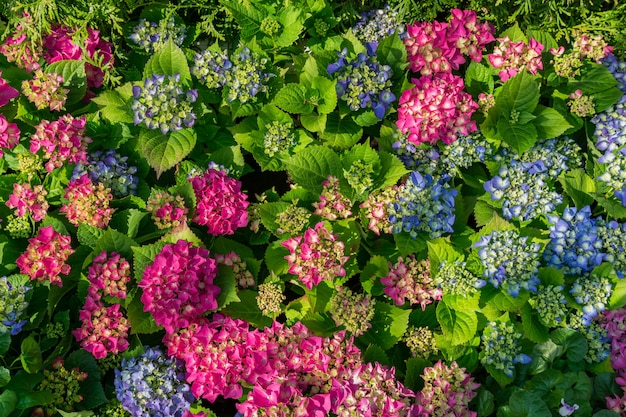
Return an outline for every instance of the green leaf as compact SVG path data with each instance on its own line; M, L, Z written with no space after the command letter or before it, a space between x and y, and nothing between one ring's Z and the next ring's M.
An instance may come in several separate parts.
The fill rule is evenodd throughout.
M9 416L15 408L17 404L17 397L15 392L10 390L5 390L0 396L0 417L9 417Z
M569 124L563 115L553 108L538 105L534 114L537 118L532 121L537 131L538 139L548 139L558 137L573 126Z
M508 37L512 42L516 42L523 41L524 43L528 43L528 40L526 36L522 31L519 26L517 21L514 25L508 28L497 37Z
M507 119L501 118L497 124L498 135L502 138L503 141L520 154L530 149L534 145L538 138L537 129L534 124L527 124L523 125L517 124L511 124Z
M10 371L6 368L2 366L0 366L0 387L4 387L5 386L10 382L11 378Z
M289 250L280 244L280 242L275 242L269 245L265 253L265 261L267 266L270 271L277 275L280 275L286 273L289 267L288 262L284 257L289 255Z
M290 84L286 84L276 95L272 103L284 111L294 114L311 114L314 108L313 104L307 101L306 96L307 90L303 85L292 83Z
M489 390L480 388L477 398L477 408L478 416L488 416L493 414L495 410L494 396Z
M190 72L184 52L175 44L171 37L161 49L152 56L148 61L145 66L143 74L144 79L150 78L154 74L158 74L172 76L176 74L180 74L180 83L185 87L190 86L192 81Z
M327 119L327 115L323 114L319 115L315 113L309 114L301 114L300 121L303 127L310 132L320 132L324 130L326 126Z
M543 343L549 339L549 335L548 328L543 325L535 313L534 315L532 308L527 302L522 310L522 314L523 336L536 343Z
M97 256L99 254L103 251L112 252L116 252L128 259L132 256L132 251L131 247L136 245L135 241L114 229L108 229L95 244L93 253Z
M596 186L594 180L581 168L563 173L559 178L559 181L562 185L565 191L572 199L578 209L588 205L591 205L595 200L593 196L596 190Z
M368 261L360 275L360 281L363 288L366 292L375 296L379 296L383 294L384 287L380 282L380 278L387 277L389 270L387 258L379 255L374 255Z
M193 129L189 128L173 132L166 136L159 131L154 131L142 129L139 138L138 144L141 155L147 159L149 165L156 171L157 179L165 171L169 169L184 159L189 154L196 144L197 136Z
M540 267L538 275L540 279L542 284L545 286L551 285L555 286L564 285L564 276L562 271L558 269L550 267Z
M426 241L423 236L419 235L415 238L413 238L406 232L392 234L397 248L401 255L405 257L409 255L418 253L427 248Z
M103 229L92 226L85 223L81 223L78 228L77 233L77 238L80 244L94 248L98 240L103 236L105 232Z
M622 278L622 279L618 280L615 286L609 302L609 309L614 310L622 307L626 305L626 279Z
M608 215L617 220L622 219L626 219L626 208L618 200L614 199L608 199L604 196L598 193L594 194L595 199L601 207L605 210Z
M424 380L422 377L425 368L431 364L425 359L421 357L413 357L406 360L406 370L404 382L404 385L415 392L421 391L424 386Z
M327 178L329 174L339 178L341 175L341 162L337 154L329 148L324 146L314 145L306 148L292 157L284 161L292 180L307 190L317 193L322 192L322 184Z
M302 20L302 10L293 6L290 6L282 9L278 16L278 20L282 26L282 30L279 36L274 41L277 47L286 47L291 45L297 41L304 27Z
M237 289L235 275L233 271L233 268L222 264L218 264L218 273L213 282L216 285L220 288L220 292L217 298L218 305L218 309L220 309L232 302L239 302L240 300L237 294Z
M430 262L431 272L436 275L440 265L444 261L453 263L454 261L463 259L463 253L453 246L449 239L443 238L439 238L427 241L428 253L428 257Z
M114 90L105 90L96 97L91 100L100 106L100 112L105 119L112 123L134 123L134 116L131 108L128 102L122 97L120 93Z
M90 417L95 415L92 411L81 411L67 412L57 409L57 412L63 417Z
M37 372L42 369L43 365L43 360L41 351L39 346L35 338L31 335L23 340L21 344L21 350L20 359L23 367L28 373L33 374Z
M326 128L324 131L319 132L319 137L324 139L325 144L336 149L341 150L349 148L356 144L361 138L363 134L363 130L354 120L350 115L342 117L337 111L328 115L327 119Z
M381 188L395 185L399 179L406 175L410 172L399 158L396 156L387 152L382 151L378 153L381 165L381 170L382 178L377 179L375 182L376 188Z
M6 331L1 331L0 334L0 357L4 356L8 351L11 343L11 337L10 332Z
M144 306L140 299L140 289L134 295L127 309L127 314L130 324L131 334L151 334L160 330L160 326L157 325L153 317L150 313L144 312L143 308Z
M256 299L257 293L256 291L248 290L241 290L238 295L241 301L231 303L221 310L222 313L232 318L244 320L258 328L262 328L271 326L273 320L263 315L261 311L258 307Z
M131 249L133 253L134 274L136 282L138 283L142 280L144 271L147 266L151 264L156 256L162 249L166 244L162 242L158 242L153 244L141 246L132 246Z
M329 337L336 333L339 329L329 313L325 312L326 313L314 313L308 312L302 320L302 324L303 324L317 336L325 337Z
M595 95L600 92L608 90L612 88L617 87L618 83L609 70L601 64L590 63L586 69L584 70L579 78L568 80L566 92L568 94L580 89L584 95Z
M513 110L521 113L525 111L532 113L538 105L540 96L539 91L539 86L532 75L526 71L523 71L511 78L505 83L496 98L496 106L501 114L508 114Z
M384 65L389 65L394 71L395 76L395 72L401 70L402 65L407 62L406 57L407 56L406 49L403 42L395 33L386 37L379 41L376 51L376 56L379 62Z
M311 309L312 314L313 313L323 312L327 311L327 307L335 291L329 283L325 281L321 281L317 286L315 286L310 290L305 290Z
M411 310L403 310L396 306L379 301L374 305L375 313L371 323L372 327L364 334L357 339L367 344L376 344L385 350L389 349L399 341L405 332L408 326L408 321Z
M93 409L108 402L101 383L101 374L97 362L92 354L82 349L70 353L65 362L66 369L77 368L84 372L88 375L87 379L80 384L79 394L84 398L80 403L80 408Z
M510 408L514 416L519 417L551 417L552 415L549 408L540 396L527 391L516 391L511 396L509 400Z
M377 362L386 365L390 365L390 361L388 356L384 350L379 346L371 343L363 353L363 361L366 363L373 363Z
M580 333L574 330L566 328L561 328L553 331L550 335L552 342L565 348L568 361L572 363L579 363L583 361L588 351L588 346L585 337Z
M438 303L436 313L438 322L440 323L444 336L451 340L453 345L461 345L471 340L474 336L477 330L478 321L475 313L471 311L459 311L449 308L445 302L442 301Z
M221 4L231 13L241 29L241 37L244 39L250 39L259 33L261 23L264 17L263 14L249 3L238 2L222 1Z
M620 415L615 412L608 410L604 409L606 410L600 410L595 413L594 413L592 417L620 417Z
M488 67L474 61L471 61L465 73L464 81L468 92L472 93L476 92L476 94L483 93L489 93L493 92L494 84L493 71Z
M63 77L63 83L62 85L70 90L67 96L66 105L74 104L80 101L85 95L87 84L85 69L85 63L81 60L62 60L50 64L45 70L46 74L55 73Z
M335 108L337 104L336 80L329 80L326 78L320 76L312 78L311 86L319 95L317 108L317 112L322 115L331 113Z

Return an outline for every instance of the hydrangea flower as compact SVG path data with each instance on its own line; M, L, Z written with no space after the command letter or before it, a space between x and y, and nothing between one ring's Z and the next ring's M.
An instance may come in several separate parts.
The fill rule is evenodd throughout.
M602 63L611 73L619 83L618 88L626 94L626 62L618 61L614 54L610 53L602 59Z
M388 208L397 200L398 194L398 187L394 185L394 186L383 188L370 193L366 201L360 204L359 208L364 209L365 216L369 221L367 227L377 235L380 235L381 231L384 233L392 233L393 225L389 218L389 212Z
M87 155L87 162L79 162L74 169L72 175L72 180L78 179L86 172L93 183L102 183L106 188L110 188L113 195L121 198L130 195L135 195L139 180L136 166L128 166L128 157L120 155L115 149L110 149L106 151L96 151Z
M6 57L8 62L15 63L18 68L25 68L27 72L31 72L41 67L38 62L42 54L42 48L40 44L34 44L27 37L24 30L24 26L32 26L33 22L32 18L29 14L24 12L20 22L16 27L12 35L8 36L0 46L0 52Z
M616 156L617 151L626 145L626 93L619 101L601 113L597 114L591 121L595 126L594 134L597 140L596 147L603 155L598 160L599 163L606 163Z
M322 191L319 198L320 202L314 202L313 205L315 208L314 214L321 216L329 220L336 220L339 218L348 218L352 213L350 210L351 204L349 199L341 194L339 187L339 179L331 175L328 175L327 180L322 182Z
M151 54L157 51L170 39L179 47L183 44L186 36L186 28L182 25L177 25L174 16L170 15L167 19L162 19L158 22L153 22L140 18L137 25L133 27L133 31L129 38L132 42L147 53Z
M0 279L0 332L4 333L9 332L12 336L17 335L28 321L25 313L29 304L26 300L25 294L30 290L30 287L23 285L13 285L4 275Z
M583 95L582 90L579 89L572 93L568 97L567 105L570 109L570 112L575 115L582 118L594 116L596 113L595 107L594 100L593 96Z
M626 307L622 307L614 310L606 310L602 315L600 321L601 327L607 332L607 336L611 341L611 347L610 358L611 364L617 375L616 382L622 387L626 387L626 351L624 350L626 337ZM607 397L607 405L609 399Z
M483 276L497 288L502 287L513 297L517 297L522 289L535 293L537 292L537 286L540 282L538 275L538 270L540 262L540 244L529 242L528 237L522 236L515 230L507 230L505 231L496 231L481 237L474 247L479 248L477 253L484 269Z
M439 360L431 367L426 367L423 372L424 387L416 396L416 402L409 415L416 416L476 417L477 413L469 409L469 404L476 395L480 384L476 383L469 373L465 373L465 368L461 368L454 360L449 366Z
M598 318L591 320L584 318L584 312L577 310L572 314L571 312L568 317L567 327L578 332L584 336L587 342L588 349L584 358L587 363L598 363L603 361L610 355L611 347L611 340L606 329L602 327L600 320Z
M43 378L39 384L38 389L42 391L50 390L52 397L52 402L45 405L44 409L47 416L51 416L57 414L57 410L61 410L74 411L76 405L85 399L79 393L82 383L88 378L88 374L82 371L78 368L74 368L70 370L66 369L63 358L59 357L52 362L52 370L46 369L43 370ZM40 415L44 415L43 410Z
M407 300L411 306L419 304L422 310L434 301L441 300L443 295L442 291L435 286L430 271L430 264L428 260L417 260L413 254L405 258L400 256L395 264L388 262L389 270L388 275L380 280L384 287L384 293L392 299L400 306L404 305Z
M427 359L432 355L436 355L439 351L437 347L433 332L427 327L410 327L401 339L407 346L410 349L412 357L419 357Z
M564 325L568 310L567 301L563 292L564 288L563 286L546 285L548 286L540 285L539 284L537 292L529 301L538 314L539 320L549 327L555 327Z
M16 123L9 123L5 116L2 114L0 114L0 158L4 154L2 149L13 149L19 143L20 139L20 130Z
M63 282L60 274L68 275L71 267L66 262L68 258L74 251L71 247L71 237L62 235L54 230L51 226L40 228L37 236L28 240L29 244L25 252L17 258L16 263L21 273L28 275L31 280L36 280L41 283L47 281L62 288Z
M486 285L486 281L474 276L466 267L466 262L458 260L454 262L443 261L439 267L436 275L433 280L433 283L442 290L443 294L468 295L474 294L481 288Z
M343 169L343 173L344 177L352 189L357 193L358 197L364 196L367 191L373 187L374 183L373 174L374 176L374 167L372 163L368 163L361 159L357 159L351 163L349 170Z
M268 94L268 80L277 75L267 70L269 60L252 51L247 47L243 47L229 59L232 61L232 68L226 72L227 99L228 103L238 101L242 104L249 102L253 103L257 101L258 93Z
M462 78L448 73L440 73L430 76L424 76L412 79L413 87L403 92L399 100L398 117L396 124L402 133L408 133L408 141L418 144L425 142L434 144L441 140L446 144L454 142L459 135L467 135L477 130L476 122L471 120L471 116L479 106L464 89L465 85Z
M191 73L199 79L206 87L211 89L224 87L227 83L229 78L227 75L233 68L233 64L225 52L215 52L207 49L201 53L195 54L194 57L194 65L191 69Z
M46 200L47 191L43 187L43 185L38 185L32 186L28 183L19 184L14 182L13 187L14 191L9 197L5 204L10 208L15 209L14 214L20 217L24 216L28 214L35 222L41 221L46 217L49 204Z
M11 86L2 76L2 71L0 71L0 107L2 107L9 103L9 101L19 96L19 91Z
M359 53L355 59L347 60L347 48L338 53L339 60L327 66L328 74L337 80L336 89L338 98L346 102L352 111L358 111L365 108L372 108L377 118L382 119L392 103L396 99L395 95L391 92L393 71L388 65L380 65L376 57L376 43L366 43L367 53Z
M543 69L543 64L541 58L541 54L545 46L533 38L530 38L527 45L524 41L514 42L507 36L504 37L496 39L499 43L494 49L493 53L488 55L488 59L491 65L496 69L500 69L499 76L502 82L506 82L509 78L513 77L525 69L535 76L538 70Z
M280 282L269 280L267 280L258 286L258 294L256 298L257 305L264 316L273 318L280 314L282 310L281 304L286 298L281 287Z
M531 361L531 357L521 352L521 347L519 343L522 334L516 330L513 324L508 322L488 322L481 337L481 345L482 349L479 355L480 360L483 365L488 366L502 372L509 377L513 377L514 369L515 364L526 364Z
M381 9L374 9L360 13L359 19L356 23L352 30L355 36L363 43L373 42L377 43L389 35L396 34L402 39L406 38L405 28L399 18L399 14L397 10L393 9L387 4Z
M183 129L183 125L187 127L193 126L196 116L191 106L198 98L197 90L183 91L180 79L180 73L169 76L156 74L144 80L143 88L137 85L133 86L133 102L131 106L134 113L134 124L138 125L143 123L148 129L153 130L159 129L164 135L168 133Z
M10 215L5 219L6 223L3 228L13 239L26 238L30 237L32 234L32 229L31 218L28 216L17 216Z
M44 149L44 159L49 160L45 165L47 171L51 172L56 168L62 167L66 162L71 163L87 162L87 156L86 149L88 144L92 142L91 138L85 136L86 117L76 119L69 114L65 114L57 120L52 122L45 120L41 121L35 128L35 132L31 134L30 147L31 152L36 153L40 149Z
M36 70L32 80L26 80L22 82L22 91L29 101L35 104L35 107L39 110L47 108L51 111L60 111L65 109L65 105L69 91L70 90L62 87L64 81L62 76L56 73L45 73L40 70Z
M153 191L147 201L146 210L151 213L155 225L160 229L174 228L187 223L187 218L188 210L182 197L178 194L174 196L165 191Z
M573 282L572 287L569 292L574 298L576 302L582 306L582 324L588 326L595 317L606 309L613 291L613 285L609 278L596 276L592 273L590 277L579 277Z
M597 219L597 236L602 242L605 255L604 260L611 263L619 279L623 279L626 274L626 252L624 247L626 240L626 223L619 223L615 221L606 222L604 219Z
M241 182L228 176L225 170L210 168L202 175L197 175L189 179L192 185L197 200L195 213L192 221L198 224L207 226L209 235L233 235L236 229L247 226L248 221L247 208L249 204L246 194L241 191Z
M275 156L277 154L289 154L292 150L299 142L298 137L292 123L284 123L275 120L265 125L266 130L263 137L263 147L264 153L271 157Z
M217 265L214 259L210 258L208 250L194 246L189 242L180 239L176 244L167 244L156 256L153 262L145 268L142 279L138 285L143 291L141 298L145 311L152 314L157 324L163 326L167 333L172 333L181 328L185 328L196 318L206 312L217 308L217 297L221 289L212 283L217 273Z
M303 235L288 239L280 244L288 249L290 254L286 256L289 266L288 272L297 276L300 281L310 290L314 285L318 285L323 280L331 281L336 277L344 277L346 272L343 266L349 257L344 255L344 243L337 240L338 235L334 235L324 227L324 222L319 222L312 228L308 228Z
M445 178L437 179L428 174L422 176L418 171L413 171L405 183L398 188L398 201L391 204L387 207L393 233L407 232L415 239L420 232L428 233L431 239L439 237L446 233L452 233L455 219L454 200L459 191L450 187Z
M101 229L106 227L111 219L114 209L110 207L110 203L113 197L109 189L104 187L103 183L94 184L89 178L88 174L84 174L76 180L71 180L65 190L64 198L68 202L62 205L60 212L64 213L69 222L76 226L84 223Z
M235 275L235 279L239 287L243 289L254 286L255 280L253 275L248 268L246 261L241 258L235 251L233 251L227 254L214 254L214 258L218 264L222 264L230 267Z
M372 298L370 294L364 294L355 293L348 288L341 286L333 295L330 300L330 314L337 326L344 326L346 330L356 337L366 332L371 326L370 322L373 318L375 313L374 306L376 301Z
M114 382L117 399L121 402L123 408L130 413L132 417L183 417L189 409L194 398L189 386L184 381L184 375L181 369L181 364L172 358L167 358L159 348L145 347L145 352L138 357L124 358L121 365L121 369L116 369Z
M129 345L127 340L130 327L128 319L124 316L120 310L120 304L114 304L110 306L106 306L99 300L92 299L79 311L79 317L82 326L72 331L73 335L82 348L89 352L97 359L105 358L109 353L113 354L117 354L126 350Z

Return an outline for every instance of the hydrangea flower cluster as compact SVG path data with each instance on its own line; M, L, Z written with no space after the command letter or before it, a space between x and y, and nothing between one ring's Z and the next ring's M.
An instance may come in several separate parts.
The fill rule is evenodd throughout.
M63 110L67 99L68 89L62 87L64 81L62 76L56 73L45 73L40 70L36 70L32 80L26 80L22 82L22 91L29 101L35 104L35 107L39 110L47 108L51 111L59 111Z
M453 70L457 70L461 64L466 63L464 55L468 56L474 61L479 62L482 58L482 52L487 44L494 40L494 28L488 23L481 23L477 21L476 12L471 10L452 9L450 23L440 22L424 22L408 25L407 30L408 35L404 40L410 64L410 69L415 72L419 72L424 76L429 76L436 73L449 73Z
M3 149L13 149L19 143L20 137L20 130L16 123L9 123L5 116L2 114L0 114L0 157L4 156Z
M54 230L52 226L49 226L40 228L37 236L28 240L29 244L25 252L17 258L16 263L21 273L28 275L31 280L36 280L41 283L47 282L62 287L63 283L62 279L60 275L68 275L70 271L70 265L66 263L67 259L74 251L71 247L71 237L62 235Z
M13 239L26 238L30 237L32 233L32 229L31 220L29 216L25 216L17 217L12 215L8 215L6 219L6 223L3 228Z
M33 22L32 16L27 13L23 13L22 20L16 27L12 35L8 36L5 40L3 44L0 44L0 52L6 57L8 62L14 63L20 68L25 68L27 72L31 72L41 67L38 62L42 54L42 47L38 44L33 46L27 37L24 30L24 26L32 26Z
M268 80L276 75L267 70L267 66L269 61L266 57L261 57L255 52L250 51L249 47L244 47L231 58L233 66L226 74L226 85L228 88L228 103L238 100L240 103L255 102L258 94L268 92Z
M311 214L308 209L296 205L298 201L295 201L283 211L277 215L275 222L278 226L276 233L280 235L286 233L292 235L301 233L308 224Z
M430 263L428 259L420 260L416 259L414 255L410 254L407 258L400 256L395 264L388 262L389 272L386 277L381 278L381 283L385 286L384 293L392 299L400 306L404 305L407 300L411 306L418 304L423 310L434 301L441 300L443 295L442 290L436 287L431 276L430 267Z
M625 349L626 333L626 307L622 307L618 309L605 311L602 316L601 323L601 327L607 331L607 335L611 341L611 364L616 373L616 383L622 387L622 389L626 387L626 353ZM609 397L606 399L608 408L613 408L608 405L610 401L615 403L616 397L611 398Z
M370 294L361 293L363 294L356 293L345 287L340 287L338 291L333 294L330 301L331 306L330 311L331 316L338 327L344 326L347 331L354 336L357 337L366 332L371 326L370 322L373 318L375 313L374 306L376 301L372 299Z
M69 411L73 411L76 404L80 403L84 399L79 393L81 383L87 379L88 374L77 368L69 370L64 366L64 361L60 356L52 362L52 370L43 369L43 378L39 384L40 391L49 390L52 394L52 402L44 406L46 415L51 416L57 413L57 410Z
M233 272L235 275L235 279L239 287L243 289L254 286L255 280L253 275L248 268L246 261L241 258L235 251L233 251L227 254L214 254L214 258L218 264L222 264L232 268Z
M563 292L564 288L563 286L548 285L546 286L540 284L536 295L532 297L529 301L538 314L539 320L549 327L565 326L565 320L568 310L567 301Z
M28 215L36 222L43 220L46 217L49 204L46 200L47 191L43 187L43 185L38 185L32 186L28 183L14 183L13 186L14 191L9 197L5 204L11 209L15 209L14 214L19 217L22 217Z
M626 93L626 62L618 61L614 54L610 53L605 56L602 60L603 65L609 70L614 77L619 83L618 88L619 86L620 90Z
M88 174L84 174L76 180L71 180L65 190L64 198L68 201L61 207L60 212L64 213L69 222L78 227L82 222L98 228L105 228L111 219L114 209L109 206L113 198L110 189L104 187L103 183L94 184L89 178Z
M583 317L584 313L581 311L577 311L569 315L568 319L567 327L576 331L583 335L587 341L588 349L584 359L589 363L598 363L603 361L609 356L611 348L611 340L608 336L607 330L602 327L599 319L588 321Z
M339 179L331 175L328 175L327 179L321 183L323 188L319 198L321 201L312 203L315 208L314 214L321 216L329 220L336 220L339 218L348 218L352 213L350 210L351 204L350 200L341 194L339 187Z
M207 49L201 53L195 54L194 57L194 65L191 69L191 73L195 76L208 88L212 89L224 87L227 83L229 78L227 75L233 68L233 64L225 52L215 52Z
M9 103L10 100L19 96L19 91L11 86L2 76L2 72L0 70L0 107L2 107Z
M597 219L597 236L603 243L603 251L605 254L604 261L611 263L619 279L623 279L626 274L626 252L624 247L626 240L626 223L619 223L615 221L606 222L604 219Z
M196 116L191 106L198 98L197 90L183 91L180 80L180 73L169 76L156 74L144 80L143 88L139 86L133 86L133 102L131 106L134 113L134 124L138 125L143 123L148 129L153 130L159 129L163 135L183 129L183 125L187 127L193 126Z
M112 44L101 39L98 30L87 28L88 36L84 41L84 51L74 43L73 32L70 28L61 25L57 25L52 28L51 33L44 37L43 41L44 51L44 59L49 64L63 60L86 60L85 69L88 87L92 87L96 88L102 86L104 79L104 71L112 67L114 63L114 57L112 51Z
M576 275L582 275L590 272L604 261L603 243L598 236L598 220L591 218L591 210L588 205L579 210L574 207L565 208L561 218L557 216L547 216L550 223L550 241L543 252L543 259L550 266L562 270L565 274Z
M433 332L428 327L411 327L405 334L402 339L410 350L413 357L419 357L427 359L432 355L436 355L439 351L437 347Z
M167 333L173 333L178 329L186 327L197 317L206 312L217 308L217 297L220 291L219 287L212 283L217 274L217 264L215 260L209 257L209 251L195 246L191 243L180 239L176 244L167 244L156 256L153 262L145 268L142 279L138 285L144 291L140 299L144 305L144 311L151 313L158 325L162 325Z
M327 73L337 80L336 89L338 98L346 102L352 111L358 111L367 108L372 108L377 118L382 119L396 97L391 91L393 73L390 66L380 64L377 59L376 54L377 43L366 43L367 53L359 53L355 59L347 60L348 51L346 47L338 53L339 59L327 66Z
M352 189L354 189L359 196L363 196L374 184L372 176L374 173L374 168L372 164L366 162L361 159L358 159L353 162L348 170L343 169L343 173L344 177Z
M263 315L269 317L273 318L282 312L281 304L286 298L283 292L280 282L271 280L267 280L258 286L258 294L256 298L257 304Z
M109 353L115 355L126 350L129 345L127 339L130 326L129 322L120 311L120 303L114 303L110 306L105 306L104 297L114 297L122 300L127 298L127 284L130 280L130 264L116 252L107 253L103 251L93 259L93 264L89 267L87 278L89 282L85 303L79 314L82 326L72 332L77 342L97 359L105 358Z
M403 92L399 100L398 117L396 124L402 133L408 133L408 141L416 144L420 144L425 142L434 144L441 140L446 144L454 142L459 135L467 135L477 130L476 122L470 118L479 106L464 89L465 85L462 78L448 73L438 73L431 76L424 76L412 79L413 87Z
M271 157L277 154L289 153L298 143L298 139L292 123L285 123L274 120L270 123L265 125L266 131L263 138L264 153Z
M51 172L56 168L60 168L66 163L87 163L87 145L92 142L91 138L84 136L85 132L86 117L76 119L69 114L65 114L55 121L50 122L46 120L41 121L35 128L35 133L31 134L30 151L35 153L42 149L44 150L44 158L49 161L45 164L47 172Z
M365 211L365 216L369 221L367 227L377 235L380 235L381 231L384 233L392 233L393 225L389 218L389 212L388 208L397 200L399 187L395 185L394 186L382 188L373 192L368 196L367 200L361 203L359 207Z
M116 369L114 383L117 399L121 402L122 406L133 417L183 417L189 409L194 398L189 386L184 381L184 375L180 368L180 363L172 358L167 358L159 348L145 347L145 352L138 357L124 358L121 365L121 369Z
M596 125L594 133L597 139L596 148L604 154L596 160L600 165L604 167L604 172L596 178L603 182L609 187L613 189L615 195L623 204L626 200L624 193L626 188L626 163L624 162L626 154L626 94L618 102L603 112L595 116L591 121Z
M182 45L186 36L186 27L176 24L174 16L170 15L167 19L163 19L158 22L150 22L143 18L139 19L138 24L133 27L133 31L129 38L136 45L141 49L150 54L158 51L170 38L178 46Z
M28 152L23 152L16 155L18 164L16 169L22 174L24 174L29 181L39 172L44 171L43 160L39 155Z
M398 200L387 207L393 233L408 232L414 239L420 231L427 233L431 239L439 237L446 233L452 233L455 219L455 198L458 193L457 189L452 189L445 178L436 179L429 174L421 175L418 171L413 171L405 183L398 188Z
M319 222L312 228L308 228L303 235L288 239L280 244L288 249L290 254L285 257L289 266L288 273L297 275L299 280L310 290L314 285L318 285L323 280L331 281L336 277L344 277L346 272L343 266L349 257L344 255L344 242L337 241L338 235L333 234L324 226L324 222Z
M31 288L24 285L14 285L4 276L0 278L0 332L3 333L9 332L12 336L17 335L28 321L25 314L28 306L25 295Z
M434 285L441 289L443 294L466 295L470 295L476 293L481 288L486 285L486 281L475 276L466 268L466 262L458 260L454 262L446 261L442 262L433 281Z
M593 61L598 64L602 62L603 58L612 53L613 47L609 45L601 34L592 35L578 30L575 30L573 34L574 38L573 49L573 53L581 57Z
M153 191L147 201L146 210L151 213L154 222L158 229L163 229L174 228L187 223L187 218L188 210L185 204L183 197L178 194L175 196L165 191Z
M359 18L352 30L356 37L363 43L373 42L377 43L386 37L396 33L402 39L406 38L405 27L400 21L398 11L392 9L387 3L383 9L374 9L367 11L361 13Z
M410 415L423 416L475 417L477 413L469 410L469 403L477 394L480 384L476 383L469 373L465 373L465 368L460 368L455 360L448 366L440 360L431 367L425 368L423 373L424 387L416 396L416 403L413 407Z
M582 324L588 326L595 317L606 309L613 291L613 285L609 278L595 276L592 273L590 277L580 277L573 282L572 287L569 292L574 298L576 302L582 306Z
M120 155L116 150L112 149L105 151L96 151L87 155L87 162L78 162L72 173L72 179L76 179L87 173L92 182L97 183L102 183L106 188L110 188L112 193L115 197L122 198L131 195L135 195L139 180L136 166L128 166L128 157Z
M499 76L503 83L525 69L532 74L535 75L537 71L543 69L543 64L541 58L541 54L545 46L533 38L530 38L527 45L524 41L514 42L507 36L496 39L499 43L494 49L493 53L488 55L488 59L491 65L496 69L500 69Z
M515 364L526 364L531 361L531 357L521 352L521 347L518 342L522 338L522 334L515 329L513 323L507 322L488 322L481 337L481 344L482 350L479 355L481 363L502 372L509 377L513 377L514 369Z
M594 116L596 113L594 102L592 96L583 95L582 90L579 89L569 95L569 100L567 101L567 105L570 109L571 113L582 118Z
M513 297L517 297L522 289L537 293L537 286L540 282L538 275L538 270L540 262L540 245L529 241L528 237L522 236L515 230L507 230L505 231L496 231L481 237L474 247L479 249L477 253L484 270L483 275L496 288L502 287Z
M246 194L241 191L241 182L228 176L225 170L209 168L204 175L197 175L189 179L193 187L197 201L195 213L192 221L198 224L207 226L209 235L233 235L236 229L247 225L248 221L247 208L249 204Z

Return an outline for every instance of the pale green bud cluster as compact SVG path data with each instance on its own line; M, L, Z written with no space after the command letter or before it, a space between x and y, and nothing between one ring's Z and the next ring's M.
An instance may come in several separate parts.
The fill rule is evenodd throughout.
M277 35L280 31L281 25L278 21L273 18L269 17L265 17L262 21L259 30L266 35L271 36Z
M307 226L311 213L305 208L297 206L297 201L292 204L293 205L287 207L283 212L279 213L274 222L279 226L276 233L280 234L287 233L291 235L297 235Z
M413 357L429 358L431 356L436 355L439 351L436 345L433 333L428 327L411 327L407 332L402 339L410 350Z
M22 238L29 238L32 234L32 227L29 215L19 216L7 215L7 224L3 227L9 234L13 239Z
M548 327L555 327L564 325L567 312L567 303L563 291L564 286L547 285L549 286L539 285L538 288L537 294L530 299L531 306L537 311L540 320Z
M577 311L577 312L569 316L568 327L581 333L586 339L588 347L588 351L584 358L587 363L598 363L603 361L609 356L611 348L611 340L608 336L607 330L601 327L600 322L596 320L591 321L589 324L585 324L586 320L581 311Z
M289 153L298 143L296 134L291 123L282 123L278 121L273 121L270 123L265 125L266 130L263 141L264 147L264 151L268 156L272 157L277 154L285 153Z
M280 283L269 281L259 285L258 288L258 294L256 298L257 304L263 315L272 318L276 317L282 310L281 304L286 298L282 291Z
M358 336L364 333L371 327L370 323L375 313L374 308L375 300L372 299L370 294L360 293L356 293L345 287L341 287L331 298L331 308L330 313L337 326L344 326L353 336Z
M358 195L363 195L372 187L374 182L372 178L374 170L373 166L360 159L353 162L351 166L348 170L343 170L344 177L352 188L356 191Z
M443 294L461 295L465 295L469 296L477 292L479 288L485 285L485 281L474 276L466 267L466 262L458 260L454 262L443 261L440 266L434 279L434 284L443 290Z

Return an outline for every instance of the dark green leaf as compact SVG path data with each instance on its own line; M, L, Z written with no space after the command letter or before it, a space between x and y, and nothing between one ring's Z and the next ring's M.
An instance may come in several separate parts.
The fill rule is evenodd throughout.
M158 242L150 245L139 246L135 246L131 247L133 254L134 274L136 282L140 282L143 276L145 268L153 262L155 257L161 250L166 244L162 242Z
M364 334L357 339L367 344L376 344L385 350L389 349L399 341L405 332L408 326L408 320L411 310L403 310L396 306L379 301L375 305L375 314L371 322L372 327Z
M242 290L238 295L241 301L231 303L221 310L222 313L232 318L244 320L258 328L262 328L270 326L272 323L272 319L263 315L261 311L258 307L256 299L257 293L256 291L248 290Z
M509 400L509 405L514 416L519 417L551 417L552 415L549 408L540 396L527 391L516 391L511 396Z
M406 48L403 42L397 34L393 34L385 37L378 44L376 54L379 62L384 65L389 65L395 71L401 70L402 65L406 63Z
M15 408L17 403L17 397L15 392L10 390L5 390L0 396L0 417L9 417L9 416Z
M566 353L568 360L572 363L579 363L583 361L587 353L588 349L587 341L581 333L571 329L565 328L553 330L550 336L551 340L556 344L562 346L566 349Z
M153 317L150 313L144 312L144 304L141 302L140 297L141 292L139 289L128 306L127 313L130 324L131 334L149 334L154 333L160 330L160 326L157 325Z
M219 264L218 269L219 271L213 282L216 285L220 288L220 292L217 298L218 308L219 309L231 303L241 301L237 295L237 289L235 276L232 267L221 264Z
M96 256L103 251L112 252L116 252L125 258L130 259L132 255L131 247L137 244L129 237L113 229L108 229L100 238L96 243L94 247L94 253Z
M80 384L79 394L84 398L79 404L79 408L90 409L94 409L99 406L108 402L101 383L101 376L99 368L94 357L88 352L81 349L71 353L65 362L65 366L69 369L77 368L84 372L88 375L87 379Z
M77 238L80 244L93 248L94 248L99 239L103 236L105 232L103 229L92 226L85 223L81 223L78 228L77 233Z
M356 144L361 138L363 134L363 131L350 115L342 117L337 111L333 113L329 114L327 118L326 129L320 132L319 135L328 146L340 150L349 148Z
M0 366L0 388L5 386L10 382L11 378L10 371L6 368L4 366Z
M426 239L419 234L416 238L413 238L406 232L392 234L397 248L401 255L405 257L411 254L415 254L421 252L427 248Z
M507 119L501 118L497 124L498 134L502 139L506 143L512 148L520 154L530 149L534 145L538 138L537 129L534 124L527 124L523 125L515 124L511 124Z
M413 357L406 360L406 370L404 382L404 385L415 392L419 392L424 386L424 380L422 377L425 368L431 364L425 359L420 357Z
M536 343L541 343L547 341L549 338L548 328L543 325L540 321L536 314L534 314L530 304L526 303L523 309L522 314L523 336Z
M0 357L4 356L8 351L11 343L11 337L9 332L7 331L3 331L1 332L0 333Z
M374 344L370 344L364 352L363 355L363 361L367 363L373 363L377 362L384 365L390 365L390 361L388 356L384 350L379 346Z
M20 358L23 368L29 373L33 374L37 372L42 369L43 364L43 360L41 351L37 342L32 335L23 340L21 344L21 351Z
M366 292L375 296L379 296L383 294L384 287L380 282L380 278L387 276L389 270L387 258L378 255L374 255L368 261L360 275L361 285Z
M238 2L222 1L221 3L232 15L241 28L241 37L244 39L249 39L253 37L259 32L261 23L264 17L262 13L249 3Z
M192 128L188 128L173 132L166 136L159 131L142 130L139 136L139 140L138 144L141 155L145 157L149 164L156 172L158 178L164 172L183 160L191 151L195 146L197 137L195 132Z

